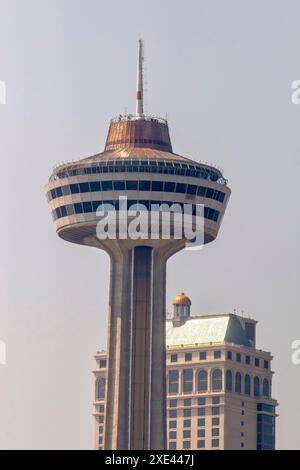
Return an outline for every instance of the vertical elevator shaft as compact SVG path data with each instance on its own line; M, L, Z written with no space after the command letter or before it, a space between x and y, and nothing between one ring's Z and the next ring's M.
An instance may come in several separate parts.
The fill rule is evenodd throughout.
M131 321L131 364L130 379L131 385L130 390L131 394L130 427L130 447L133 449L147 449L150 445L151 419L151 389L152 347L151 349L152 339L152 280L153 272L152 268L153 256L153 249L150 247L143 246L133 248L132 258L133 268L132 277L133 281L132 286Z

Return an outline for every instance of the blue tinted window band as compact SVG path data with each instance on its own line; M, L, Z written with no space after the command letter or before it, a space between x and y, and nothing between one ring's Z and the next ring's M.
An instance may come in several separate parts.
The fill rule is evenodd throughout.
M91 182L75 183L52 189L47 194L48 201L65 195L101 191L132 191L149 191L170 192L182 194L189 196L199 196L208 198L223 203L225 197L225 193L211 188L190 184L165 181L133 180L126 180L113 181L110 180L106 181L99 181Z
M57 208L52 211L52 215L54 220L70 215L76 214L96 212L99 205L102 204L110 204L114 206L117 211L119 208L119 201L107 200L99 201L91 201L87 202L64 205ZM206 207L204 207L204 218L217 222L220 213L217 210ZM152 204L161 204L161 201L133 200L127 200L127 206L128 208L134 204L142 204L146 206L149 211ZM183 210L184 203L175 203L171 201L163 201L164 204L171 206L174 204L179 204ZM193 215L197 214L196 213L196 205L193 204L192 207Z

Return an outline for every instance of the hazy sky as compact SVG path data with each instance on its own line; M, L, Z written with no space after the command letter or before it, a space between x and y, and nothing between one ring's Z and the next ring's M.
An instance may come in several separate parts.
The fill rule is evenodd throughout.
M0 365L0 449L59 448L93 448L93 355L97 349L105 347L109 272L108 257L104 252L64 242L56 236L43 189L55 164L92 155L103 149L110 118L121 113L134 111L135 68L139 33L145 40L147 87L147 113L168 116L173 148L178 153L222 167L232 190L232 196L217 240L199 252L180 252L168 264L167 309L176 293L186 291L193 301L193 313L235 311L258 319L258 347L273 353L274 385L273 396L278 399L277 448L300 448L299 422L300 414L300 367L291 363L291 342L300 338L299 291L299 141L300 107L291 103L291 83L300 77L300 5L299 1L249 0L164 1L36 0L0 0L0 77L7 85L7 105L0 105L1 212L0 249L0 338L7 344L7 366Z

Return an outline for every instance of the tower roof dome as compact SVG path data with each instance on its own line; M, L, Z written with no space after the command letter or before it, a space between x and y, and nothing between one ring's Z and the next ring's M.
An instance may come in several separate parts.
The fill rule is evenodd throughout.
M191 301L189 297L184 293L180 293L182 294L177 295L173 300L172 304L175 305L186 305L191 306Z

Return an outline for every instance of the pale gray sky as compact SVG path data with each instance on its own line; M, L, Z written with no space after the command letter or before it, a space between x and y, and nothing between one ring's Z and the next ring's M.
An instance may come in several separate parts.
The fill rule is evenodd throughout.
M168 117L174 150L192 158L217 164L223 168L233 194L218 239L200 252L181 252L169 262L167 293L169 309L173 295L185 290L192 299L194 313L241 310L258 320L258 346L274 353L273 367L275 371L273 394L279 401L277 431L277 448L300 448L299 424L300 412L300 367L291 363L291 342L300 338L299 291L299 138L300 106L291 104L291 82L300 78L300 5L298 1L250 0L222 1L135 0L107 2L95 0L0 0L0 77L7 85L7 105L0 105L1 212L0 251L0 339L7 343L7 366L0 366L0 448L86 449L93 447L93 423L92 416L94 351L105 346L109 272L108 256L100 251L63 242L55 234L43 190L53 166L60 162L84 157L102 151L110 118L126 110L134 112L135 66L138 34L145 38L147 81L147 112Z

